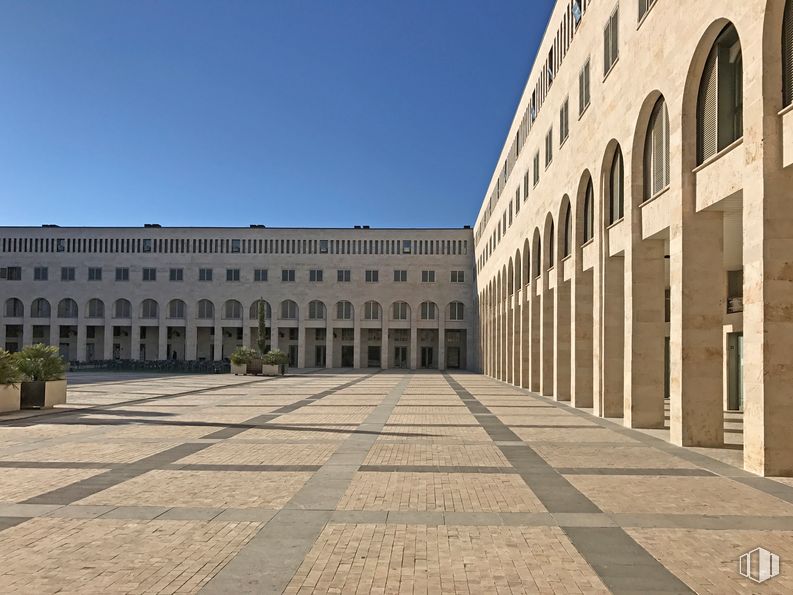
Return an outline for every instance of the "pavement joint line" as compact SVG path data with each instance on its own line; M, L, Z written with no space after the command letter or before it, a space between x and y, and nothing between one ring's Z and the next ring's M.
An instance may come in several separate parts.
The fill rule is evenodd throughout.
M376 432L371 435L351 436L340 445L339 450L358 455L359 462L344 469L334 468L331 480L323 477L322 471L333 466L326 463L254 537L231 561L202 588L201 592L205 594L238 592L281 593L289 583L328 522L332 519L338 504L376 440ZM411 377L405 374L382 400L361 425L370 424L382 430L388 417L409 384ZM267 566L260 565L262 558L267 560Z
M214 442L205 442L201 443L186 441L181 444L131 463L124 464L101 473L52 490L25 500L23 504L54 504L63 505L70 504L151 471L163 469L165 465L172 464L181 459L212 446ZM340 386L335 390L341 390L372 377L375 374L366 374ZM325 396L334 393L326 390L319 393ZM210 389L202 389L203 392ZM241 428L239 432L245 431Z
M582 527L562 526L561 528L575 547L607 587L614 593L618 594L635 592L635 585L642 582L660 590L681 593L693 593L691 589L664 566L619 526L588 526ZM552 515L560 513L588 513L603 514L603 511L544 460L527 442L522 446L497 446L509 462L518 469L523 480ZM495 441L504 440L521 440L509 427L497 418L483 420L483 426ZM482 407L481 402L445 371L443 375L449 385L470 408ZM608 564L613 548L618 548L627 564Z

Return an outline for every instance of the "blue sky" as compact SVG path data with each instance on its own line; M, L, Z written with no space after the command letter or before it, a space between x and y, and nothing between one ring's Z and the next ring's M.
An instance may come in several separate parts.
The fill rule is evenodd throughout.
M550 0L418 0L122 1L36 2L5 0L0 25L0 225L138 225L147 222L175 225L353 226L455 227L473 223L554 2Z

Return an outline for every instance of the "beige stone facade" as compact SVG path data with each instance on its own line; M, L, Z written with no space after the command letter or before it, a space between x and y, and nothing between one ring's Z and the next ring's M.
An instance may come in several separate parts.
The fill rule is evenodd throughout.
M96 360L224 360L239 345L257 346L259 303L262 298L266 303L267 346L287 352L294 367L477 369L475 285L471 229L368 229L169 228L154 226L135 228L44 228L0 228L0 344L12 351L38 341L59 346L65 359L82 362Z
M793 23L791 2L782 0L726 0L715 2L680 0L559 0L555 7L476 223L475 234L483 370L486 374L592 410L598 416L623 418L626 426L663 429L668 396L670 441L682 446L717 447L724 444L724 409L744 410L744 467L765 475L793 475L793 357L793 211L790 207L793 154Z

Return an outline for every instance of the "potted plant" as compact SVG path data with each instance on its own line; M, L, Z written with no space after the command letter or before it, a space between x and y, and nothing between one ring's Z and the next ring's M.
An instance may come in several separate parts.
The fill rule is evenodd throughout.
M236 348L230 357L231 367L231 373L238 375L244 375L248 372L249 364L255 353L252 349L240 346Z
M262 374L268 376L273 376L284 375L285 373L288 362L288 356L284 353L277 349L271 351L264 355L263 359Z
M16 411L20 409L21 398L20 393L21 389L19 384L20 378L20 374L13 355L4 349L0 349L0 412Z
M15 355L16 365L22 377L21 388L21 408L50 408L57 404L66 404L66 392L65 363L60 355L57 347L40 344L34 344L23 349Z

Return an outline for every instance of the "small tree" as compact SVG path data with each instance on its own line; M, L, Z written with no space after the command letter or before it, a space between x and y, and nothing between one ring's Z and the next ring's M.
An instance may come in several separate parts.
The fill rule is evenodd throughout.
M0 348L0 385L15 385L20 379L20 374L15 361L14 355L5 350Z
M60 355L57 347L40 344L36 344L26 347L14 355L16 364L24 380L31 381L50 381L63 379L65 374L65 363Z
M265 306L264 298L260 298L258 305L258 331L257 346L260 354L263 355L265 354L267 342L266 343Z
M282 366L287 365L289 360L287 354L284 353L277 349L268 352L264 357L262 362L266 365L275 365Z
M230 361L235 365L241 365L250 363L251 360L258 355L255 350L249 348L247 347L241 346L237 347L230 357Z

